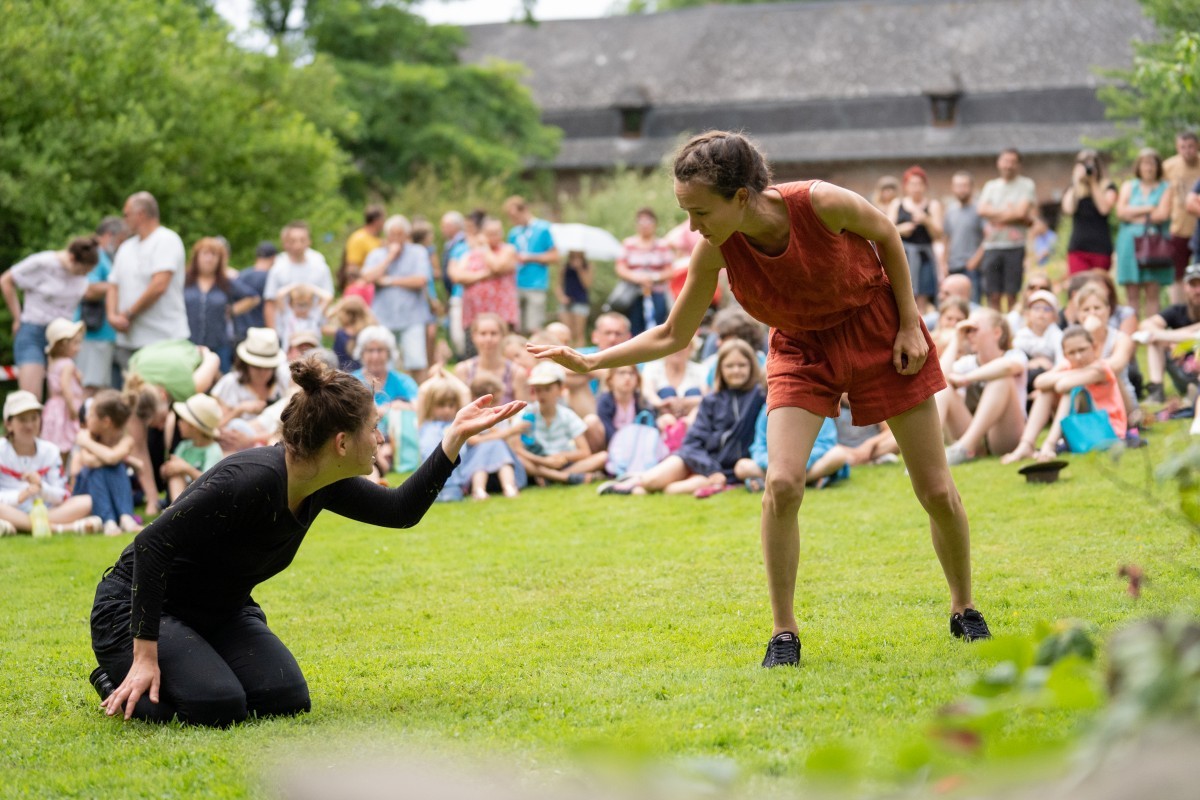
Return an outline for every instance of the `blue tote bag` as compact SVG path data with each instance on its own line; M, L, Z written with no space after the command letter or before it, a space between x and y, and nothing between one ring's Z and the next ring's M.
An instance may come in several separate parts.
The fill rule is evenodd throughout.
M1096 409L1090 393L1082 387L1077 387L1072 390L1069 401L1070 411L1061 423L1062 433L1072 453L1083 453L1107 449L1118 441L1107 412ZM1080 398L1086 399L1086 410L1080 412L1078 402Z

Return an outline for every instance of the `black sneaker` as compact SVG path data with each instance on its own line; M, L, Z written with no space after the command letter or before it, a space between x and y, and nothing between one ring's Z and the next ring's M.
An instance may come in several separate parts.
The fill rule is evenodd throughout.
M91 672L90 681L102 700L105 700L116 689L107 673L100 667L98 667Z
M762 663L763 668L770 668L778 666L795 666L799 665L801 644L796 634L789 632L782 632L772 637L767 646L766 653Z
M981 639L988 639L992 638L987 624L982 614L973 608L968 608L962 614L956 613L951 616L950 623L950 632L957 638L961 638L968 642Z
M1163 385L1160 383L1151 383L1147 385L1147 402L1154 404L1161 404L1165 403L1165 394Z

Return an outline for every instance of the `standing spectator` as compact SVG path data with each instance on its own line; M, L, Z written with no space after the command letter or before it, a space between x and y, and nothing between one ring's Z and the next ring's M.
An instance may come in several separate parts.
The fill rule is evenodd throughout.
M124 371L134 351L148 344L169 339L187 339L190 334L183 297L185 273L185 248L178 234L161 224L158 203L151 193L142 191L128 197L123 210L125 220L133 236L122 244L115 256L107 302L109 321L117 332L116 359L118 366Z
M57 318L72 319L87 288L87 274L99 262L99 246L95 237L79 237L72 240L65 250L40 252L27 257L0 276L0 291L12 316L13 346L20 390L30 391L39 402L43 396L46 362L46 327ZM24 293L23 303L18 300L17 288Z
M997 162L999 177L986 182L979 199L978 213L988 222L981 265L983 290L989 306L1000 312L1002 297L1006 302L1006 307L1012 309L1021 288L1027 236L1035 212L1036 190L1033 180L1020 174L1021 160L1019 152L1013 147L1000 152Z
M1117 215L1120 222L1116 246L1117 266L1117 282L1125 287L1127 299L1139 319L1152 317L1159 312L1161 287L1170 285L1174 279L1173 267L1142 266L1138 263L1135 252L1135 238L1146 234L1151 226L1156 226L1165 234L1163 227L1169 220L1171 201L1168 182L1163 179L1163 161L1154 148L1144 148L1139 153L1134 165L1135 176L1122 185L1117 203Z
M344 293L348 284L356 280L365 266L368 255L383 244L380 237L385 225L386 211L381 205L371 204L364 211L364 225L351 233L346 242L342 263L338 276L338 290Z
M976 207L973 198L973 178L970 172L960 171L952 175L951 186L954 201L944 212L944 234L946 238L946 247L942 250L945 261L945 275L964 274L969 277L971 284L971 294L969 300L978 303L981 297L981 282L979 268L983 255L985 224Z
M505 243L503 229L499 220L489 217L484 220L479 234L472 243L470 251L462 258L451 263L452 279L464 286L463 311L463 325L469 330L477 315L486 311L497 313L505 322L514 327L519 323L518 290L514 274L517 270L518 252L513 245Z
M311 240L310 230L306 222L297 220L287 224L280 233L284 251L277 257L268 274L264 289L264 318L267 327L277 328L276 318L280 308L277 298L281 290L294 283L309 283L332 296L334 291L333 282L327 262L323 255L310 248Z
M615 264L616 274L623 281L640 289L641 298L633 302L628 312L632 335L636 335L666 320L668 309L668 284L673 268L674 252L666 240L657 236L657 216L651 208L641 208L636 215L636 234L622 241L622 252Z
M1197 218L1197 222L1194 228L1191 241L1191 248L1194 258L1200 261L1200 180L1197 180L1191 188L1186 199L1186 208L1189 214Z
M65 461L72 448L80 426L79 414L83 399L81 377L75 362L82 344L84 326L82 322L71 322L61 318L53 321L46 329L48 365L47 376L48 398L43 409L41 438L56 445Z
M568 327L571 333L571 344L574 346L582 344L585 332L587 319L590 313L590 289L593 279L593 272L585 254L580 251L572 251L567 254L567 258L562 271L558 288L559 320Z
M930 311L941 277L934 253L933 242L942 236L942 207L938 200L927 197L928 183L927 175L921 167L914 166L905 171L903 183L903 196L893 200L887 212L899 231L909 265L912 283L919 310L923 313Z
M113 256L119 246L130 233L122 217L110 216L102 220L95 233L99 246L99 262L87 275L88 284L76 318L85 323L85 333L77 363L81 373L85 396L90 398L99 388L108 388L120 384L120 376L114 365L114 351L117 333L107 321L106 302Z
M231 366L233 346L231 324L231 311L235 298L234 289L227 274L227 252L217 239L206 236L194 244L185 276L184 299L191 341L197 345L205 346L219 357L221 372L228 372Z
M886 214L893 201L900 195L900 181L894 176L886 175L880 177L876 182L871 201L874 206L882 212Z
M463 287L451 279L450 264L465 255L469 248L467 241L466 220L461 212L453 210L445 213L440 220L440 227L443 238L443 251L441 265L441 274L447 294L447 312L446 323L449 342L454 353L459 354L465 350L465 331L462 321L462 307Z
M231 308L234 333L234 343L238 344L245 339L248 329L265 327L264 305L263 296L268 275L278 255L278 249L271 241L263 241L258 244L254 263L252 267L242 270L234 281L235 293L239 298Z
M379 323L393 332L400 348L402 367L419 382L428 366L426 325L433 320L427 293L430 282L430 259L426 248L410 243L411 225L403 215L393 215L386 220L383 229L386 242L368 255L363 273L363 279L376 285L377 289L372 309Z
M550 286L549 267L559 261L560 257L553 240L549 223L533 216L525 200L519 196L512 196L505 201L504 209L514 227L509 232L508 241L516 250L520 264L516 276L520 307L520 327L522 332L528 335L542 328L545 322L546 298ZM465 320L463 325L469 327L469 320Z
M1114 182L1105 179L1101 159L1096 150L1086 149L1078 153L1072 174L1072 184L1063 195L1062 212L1072 218L1072 230L1067 249L1068 270L1071 275L1092 269L1109 270L1111 266L1113 246L1108 217L1118 200L1118 191Z
M1178 303L1183 301L1183 273L1194 258L1191 240L1196 228L1197 216L1189 211L1187 204L1188 195L1200 178L1200 149L1196 133L1184 130L1177 135L1175 140L1176 154L1163 162L1163 173L1171 194L1170 229L1175 274L1171 294L1171 302Z

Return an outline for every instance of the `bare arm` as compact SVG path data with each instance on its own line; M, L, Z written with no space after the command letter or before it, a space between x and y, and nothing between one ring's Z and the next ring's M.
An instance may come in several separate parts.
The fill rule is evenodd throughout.
M88 284L87 288L84 293L83 300L91 302L96 302L106 300L109 283L105 282L96 282Z
M1059 375L1054 384L1054 391L1060 394L1066 393L1077 387L1086 386L1104 381L1106 376L1103 368L1094 364L1082 368L1068 370Z
M1200 194L1195 191L1190 191L1187 195L1185 205L1186 211L1194 216L1200 217Z
M1019 375L1025 366L1010 358L1002 357L993 360L959 377L967 383L987 382Z
M1172 196L1170 191L1164 191L1158 202L1151 213L1151 222L1161 224L1169 221L1171 214L1171 210Z
M9 310L13 320L13 333L17 331L20 325L21 307L17 294L15 285L11 271L6 271L0 277L0 291Z
M78 433L76 441L79 446L92 454L102 463L106 465L114 465L122 462L131 455L133 443L132 437L124 435L117 444L111 447L101 444L93 439L87 429L83 429Z
M690 344L710 304L715 291L719 272L726 265L719 249L703 240L694 251L685 284L664 323L648 330L628 341L603 351L585 355L564 346L527 345L527 349L537 358L548 358L577 373L586 373L598 369L636 364L661 358Z
M154 273L146 289L138 299L122 313L129 320L134 319L141 313L158 301L161 296L166 292L170 285L175 272L167 270Z
M1062 199L1061 206L1062 213L1067 216L1073 216L1077 208L1077 201L1074 187L1072 186L1065 191Z
M1093 200L1099 215L1107 217L1116 205L1118 196L1118 192L1112 184L1108 184L1101 189L1098 195L1093 191Z

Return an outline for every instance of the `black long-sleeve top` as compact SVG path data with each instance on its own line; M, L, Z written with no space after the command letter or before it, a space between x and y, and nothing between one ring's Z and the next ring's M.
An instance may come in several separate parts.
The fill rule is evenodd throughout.
M251 601L253 587L289 566L314 520L324 508L359 522L395 528L411 527L421 520L455 467L439 446L403 485L389 490L359 476L329 484L306 498L295 515L289 510L284 447L253 448L230 456L196 480L160 517L145 528L121 554L111 574L132 585L131 634L136 638L157 641L161 614L165 611L201 632L224 621Z

